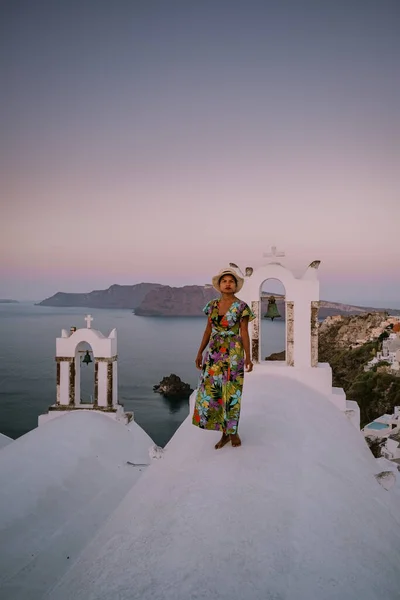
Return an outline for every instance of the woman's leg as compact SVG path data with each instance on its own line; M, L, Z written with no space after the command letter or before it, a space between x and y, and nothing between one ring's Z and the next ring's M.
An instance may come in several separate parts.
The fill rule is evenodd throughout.
M230 438L232 446L235 447L241 446L241 440L237 432L233 434L230 434Z
M215 449L219 449L226 445L230 440L230 435L225 432L227 431L223 431L222 436L218 443L215 445Z

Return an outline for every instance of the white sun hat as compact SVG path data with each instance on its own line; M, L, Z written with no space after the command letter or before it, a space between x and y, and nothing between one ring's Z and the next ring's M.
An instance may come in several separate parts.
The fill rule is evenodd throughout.
M231 275L235 278L237 282L237 286L235 292L239 292L243 286L244 280L234 269L230 268L225 268L227 269L222 269L219 273L212 278L212 284L215 289L220 293L219 280L225 275Z

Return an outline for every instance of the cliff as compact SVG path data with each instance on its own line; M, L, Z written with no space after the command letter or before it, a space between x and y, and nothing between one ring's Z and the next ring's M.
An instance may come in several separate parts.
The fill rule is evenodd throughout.
M164 286L150 291L139 306L135 310L135 315L146 316L195 316L204 315L202 310L209 301L217 296L216 291L211 287L202 287L194 285L175 288L177 287Z
M371 340L379 336L382 331L381 323L385 321L385 312L378 312L368 313L360 315L350 315L346 318L328 317L320 324L319 331L319 336L320 352L325 353L331 351L333 347L337 348L342 347L347 349Z
M136 314L142 316L203 316L202 308L209 301L219 295L211 286L201 286L195 285L180 287L174 287L153 283L141 283L134 285L113 285L106 290L98 290L87 293L78 294L59 292L53 296L42 301L38 305L47 306L70 307L105 308L120 308L133 309ZM354 315L385 309L380 309L350 305L321 300L320 305L319 316L322 320L331 315ZM285 318L285 304L284 297L275 294L278 309L283 319ZM263 316L267 310L269 293L263 295L261 308ZM390 310L391 314L400 314L400 310Z
M70 293L58 292L53 296L44 300L37 305L41 306L70 307L101 308L114 308L133 309L141 304L146 295L151 291L163 286L155 283L141 283L134 285L113 285L105 290L96 290L89 293Z

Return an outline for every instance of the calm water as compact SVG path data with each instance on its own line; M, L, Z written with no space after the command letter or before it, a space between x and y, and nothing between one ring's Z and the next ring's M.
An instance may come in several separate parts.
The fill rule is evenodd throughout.
M153 387L166 375L175 373L195 389L199 372L194 368L194 360L205 326L205 320L201 318L156 318L135 316L128 310L61 308L34 306L31 302L12 305L0 304L0 432L12 438L16 438L37 426L38 415L47 412L48 407L55 402L56 386L55 339L61 335L61 329L68 329L72 326L86 327L84 317L89 311L94 318L92 326L106 335L115 327L118 335L118 355L119 399L126 409L134 411L135 419L159 445L165 445L187 415L189 410L188 401L170 401L153 392ZM264 321L262 326L263 338L263 356L282 350L284 346L284 323L276 320L272 323ZM89 400L93 392L93 365L82 365L81 398Z

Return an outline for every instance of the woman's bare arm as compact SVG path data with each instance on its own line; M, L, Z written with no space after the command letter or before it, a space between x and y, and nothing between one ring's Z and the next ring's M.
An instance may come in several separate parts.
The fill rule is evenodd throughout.
M240 323L240 329L243 346L245 354L245 363L246 371L250 372L254 368L251 360L250 345L250 340L249 336L248 329L249 318L244 316Z
M202 369L202 357L203 353L209 342L212 330L210 319L207 321L207 325L205 330L203 336L198 352L195 362L198 369Z

